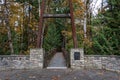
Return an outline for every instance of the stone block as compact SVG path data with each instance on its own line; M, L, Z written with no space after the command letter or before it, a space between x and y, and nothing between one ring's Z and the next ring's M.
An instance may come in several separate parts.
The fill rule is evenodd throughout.
M43 67L43 60L44 54L43 49L30 49L30 60L33 64L34 67L37 67L42 69Z
M74 54L76 53L80 53L80 60L84 60L84 53L83 49L71 49L71 59L75 60L74 59Z
M82 68L83 70L84 62L84 53L83 49L71 49L70 58L71 64L71 68L77 69L81 69Z

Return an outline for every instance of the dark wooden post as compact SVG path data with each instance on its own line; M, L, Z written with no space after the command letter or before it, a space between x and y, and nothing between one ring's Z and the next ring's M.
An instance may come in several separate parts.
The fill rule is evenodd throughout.
M71 20L72 30L72 34L74 47L75 48L79 47L78 46L77 41L76 28L75 23L73 22L75 22L73 13L73 9L72 0L69 0L70 12Z
M40 20L39 18L40 22L39 20L38 32L37 43L37 48L42 48L42 35L43 23L43 17L45 6L45 0L42 0L41 11L40 9L41 14L40 15Z

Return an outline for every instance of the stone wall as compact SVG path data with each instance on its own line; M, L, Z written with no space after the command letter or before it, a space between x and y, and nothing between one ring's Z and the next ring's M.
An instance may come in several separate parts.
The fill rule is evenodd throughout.
M71 49L71 53L70 58L71 56L70 60L71 68L76 69L104 69L114 71L120 72L120 56L116 56L108 55L105 56L101 55L84 55L84 53L83 49ZM76 51L78 54L78 51L80 55L77 55L77 57L75 57L76 55L75 56ZM78 57L80 58L77 58Z
M76 69L103 69L115 71L120 72L120 56L115 56L105 55L107 56L99 55L84 55L84 53L83 49L72 49L71 51L70 58L70 62L71 68ZM30 51L30 55L0 55L0 70L13 69L25 69L38 68L42 69L43 68L43 64L44 58L43 60L44 54L43 49L31 49Z
M43 68L43 50L41 49L31 49L30 51L30 55L0 55L0 70L13 69L24 69L39 68Z
M109 70L116 71L120 72L120 56L112 56L108 55L104 56L100 55L86 55L84 58L84 68L88 69L92 69L90 68L95 69L104 69Z
M30 66L31 64L29 60L30 55L29 57L29 55L1 55L0 58L0 70L9 69L14 69L12 68L19 69L28 68L32 66Z

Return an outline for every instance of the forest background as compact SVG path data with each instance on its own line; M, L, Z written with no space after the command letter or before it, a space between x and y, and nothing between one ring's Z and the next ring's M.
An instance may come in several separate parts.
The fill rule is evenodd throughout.
M79 48L84 48L85 54L96 55L120 55L120 5L119 0L102 0L101 6L98 10L98 12L95 16L93 13L93 10L95 6L96 5L92 5L92 0L72 0L73 2L74 11L75 23L77 29L76 30ZM36 42L38 29L39 21L40 10L41 0L9 0L5 2L7 3L5 4L0 4L0 55L19 54L17 55L24 54L29 54L29 50L32 48L36 48ZM56 48L58 49L61 48L65 48L68 52L72 47L73 49L72 31L71 26L70 19L61 18L55 18L53 19L46 19L44 20L43 33L44 33L43 37L43 48L44 48L46 52L48 52ZM59 14L64 13L69 13L69 5L67 0L47 0L46 3L45 13L55 13Z

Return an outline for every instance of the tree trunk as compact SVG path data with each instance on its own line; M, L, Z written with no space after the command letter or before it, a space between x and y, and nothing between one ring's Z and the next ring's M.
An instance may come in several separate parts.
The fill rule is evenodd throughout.
M6 26L8 33L7 31L8 35L9 45L11 53L12 54L14 54L13 43L12 43L11 30L9 24L8 18L7 17L5 23L6 21Z
M84 31L84 36L86 39L87 35L86 36L87 28L87 9L86 11L87 8L86 6L85 10L84 15L84 29L83 27ZM87 2L86 0L85 1L85 7L86 5L87 7L86 1Z
M6 3L5 5L5 13L4 11L5 15L5 21L7 30L8 36L9 45L11 53L12 54L14 54L14 50L12 40L11 31L9 21L8 17L9 13L8 9L7 8Z

